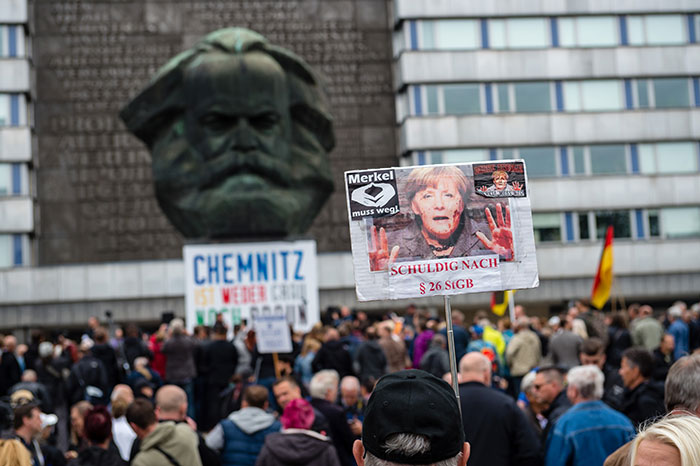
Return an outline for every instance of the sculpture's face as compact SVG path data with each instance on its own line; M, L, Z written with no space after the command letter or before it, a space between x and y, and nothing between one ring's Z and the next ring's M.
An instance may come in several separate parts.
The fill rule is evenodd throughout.
M303 232L311 221L304 222L315 199L313 189L296 177L291 146L291 124L285 73L275 61L263 53L252 52L241 55L210 53L201 55L191 63L185 72L184 87L186 111L153 146L153 167L157 196L164 213L186 237L276 236Z

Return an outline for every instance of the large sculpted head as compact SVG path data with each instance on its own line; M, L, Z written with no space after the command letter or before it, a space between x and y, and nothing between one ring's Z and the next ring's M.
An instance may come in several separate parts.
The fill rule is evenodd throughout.
M176 228L187 238L220 238L277 237L305 233L334 187L327 154L334 146L332 122L320 84L313 72L300 58L286 50L271 44L262 36L246 29L230 28L211 33L190 49L174 58L160 70L148 86L122 110L121 115L129 130L146 143L151 153L156 196L163 211Z

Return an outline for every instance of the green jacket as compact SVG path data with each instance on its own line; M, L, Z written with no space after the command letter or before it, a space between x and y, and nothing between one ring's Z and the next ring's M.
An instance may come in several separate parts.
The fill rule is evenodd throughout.
M162 422L147 436L143 440L139 451L132 462L132 466L175 466L159 449L171 456L180 466L202 466L198 450L198 438L196 434L186 423Z

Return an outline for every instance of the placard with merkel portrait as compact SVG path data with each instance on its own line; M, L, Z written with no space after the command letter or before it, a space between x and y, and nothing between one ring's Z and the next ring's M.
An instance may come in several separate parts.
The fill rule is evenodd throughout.
M360 301L407 298L437 295L469 293L535 287L539 284L525 164L522 160L494 162L436 165L345 172L357 295Z

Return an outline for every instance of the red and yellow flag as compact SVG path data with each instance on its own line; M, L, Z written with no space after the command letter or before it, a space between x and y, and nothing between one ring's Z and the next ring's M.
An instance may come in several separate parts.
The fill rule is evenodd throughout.
M605 242L597 272L593 285L591 296L591 303L596 309L601 309L609 299L613 280L613 226L608 226L606 234Z

